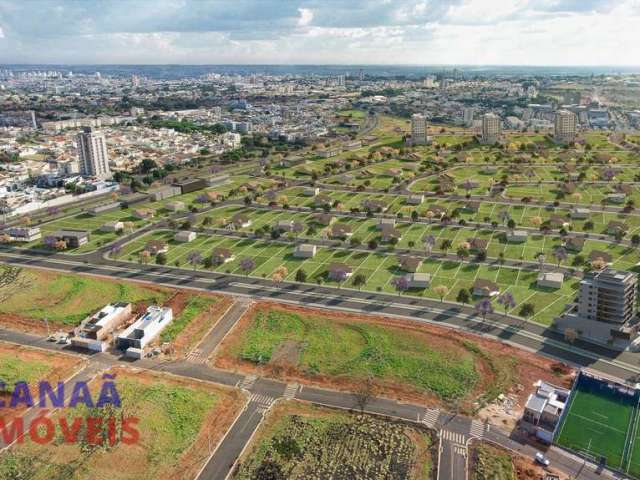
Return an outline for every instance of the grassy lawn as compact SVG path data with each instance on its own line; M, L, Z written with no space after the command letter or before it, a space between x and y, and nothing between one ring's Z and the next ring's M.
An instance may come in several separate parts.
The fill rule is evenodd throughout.
M113 282L102 279L30 270L24 270L22 274L26 285L0 304L0 314L35 320L42 320L46 317L54 328L56 324L63 326L74 326L87 316L109 303L117 301L137 302L142 301L160 303L167 297L167 293L160 289L147 287L133 283Z
M208 385L149 374L117 369L117 389L122 401L122 408L116 408L115 415L134 416L140 418L137 428L140 433L140 441L133 445L119 443L109 448L88 448L82 432L79 443L65 443L61 441L40 446L28 440L15 448L0 461L0 475L15 459L22 460L18 478L27 478L35 480L70 478L100 480L104 479L133 480L164 478L193 478L207 457L206 436L210 434L214 443L220 437L233 418L234 412L241 404L239 395L228 390ZM91 413L83 408L63 411L62 415L83 417Z
M273 473L272 478L350 478L414 480L431 478L433 460L431 451L432 441L430 433L401 424L366 415L355 415L297 403L275 406L257 436L234 478L244 480L260 478L268 471Z

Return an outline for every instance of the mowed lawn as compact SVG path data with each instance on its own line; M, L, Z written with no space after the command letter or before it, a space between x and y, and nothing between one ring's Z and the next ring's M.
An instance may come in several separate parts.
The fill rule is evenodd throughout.
M623 456L628 433L631 428L634 406L631 402L624 402L618 397L614 397L610 394L579 389L574 392L571 404L556 439L556 443L574 450L584 452L594 456L598 462L600 456L606 457L608 466L618 469L624 469Z
M21 275L25 285L14 292L0 304L0 314L15 315L29 319L42 320L46 318L53 325L75 326L84 318L109 303L119 301L136 302L143 301L160 303L168 296L168 292L155 288L154 289L133 283L119 282L112 282L102 279L30 270L24 270Z

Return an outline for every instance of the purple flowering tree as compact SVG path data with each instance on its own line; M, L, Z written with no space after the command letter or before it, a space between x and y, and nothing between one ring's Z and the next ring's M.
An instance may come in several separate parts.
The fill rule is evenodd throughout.
M429 234L430 235L426 235L423 239L423 243L425 247L425 251L426 251L428 255L430 255L435 245L436 241L435 237L433 235Z
M487 315L494 313L493 305L490 299L485 298L481 300L475 305L475 309L476 313L481 315L483 317L483 321L485 320Z
M121 245L115 244L111 246L109 250L110 255L112 258L117 259L117 258L121 252L122 248Z
M505 292L499 295L497 299L497 303L503 306L504 310L505 317L509 309L514 308L516 304L515 300L510 292Z
M408 279L404 276L398 276L400 277L396 277L392 280L392 284L393 284L397 291L399 296L405 291L409 288L409 283Z
M247 275L253 270L255 269L256 265L255 260L251 258L247 257L244 258L240 260L240 267L243 272Z
M553 251L553 255L557 261L557 262L558 268L562 262L567 259L567 252L565 248L563 247L558 247Z
M195 251L188 253L187 259L188 263L192 265L194 270L195 272L195 270L200 263L202 263L203 259L202 254L199 252Z

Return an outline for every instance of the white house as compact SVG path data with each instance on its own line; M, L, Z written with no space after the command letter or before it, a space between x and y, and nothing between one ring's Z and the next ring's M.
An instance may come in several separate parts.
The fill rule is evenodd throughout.
M125 321L131 316L132 311L132 307L130 303L114 303L105 306L99 311L83 320L79 326L75 329L71 342L73 346L101 352L106 350L108 336Z
M575 207L571 212L570 214L571 218L576 219L587 219L589 216L591 212L589 208L579 207Z
M125 351L127 356L135 358L141 358L145 347L159 336L162 331L173 321L173 313L171 308L155 306L149 306L144 314L138 318L135 322L116 337L116 346L120 349Z
M563 284L564 275L560 272L542 272L538 274L537 281L537 285L541 287L557 288L561 288Z
M12 227L5 230L4 233L10 237L11 241L22 242L30 242L41 238L41 232L39 227Z
M614 193L606 195L606 199L609 203L613 203L620 204L625 202L626 196L624 193Z
M408 282L408 288L428 288L430 284L431 280L431 275L427 273L419 273L415 272L407 275L406 278Z
M527 231L523 230L511 230L506 234L506 238L508 242L512 242L517 243L526 242L528 235Z
M294 257L299 258L312 258L316 255L317 251L317 246L312 244L300 244L296 246L294 253Z
M196 239L197 235L197 233L193 231L180 231L175 234L174 239L177 242L184 243L188 243Z
M314 197L319 194L320 190L318 187L306 187L303 192L304 196L313 197Z
M173 212L177 212L185 210L186 207L184 203L180 201L174 201L166 204L165 207L168 210Z
M424 195L420 194L415 194L417 195L411 195L407 197L406 202L407 204L412 205L419 205L423 203L424 199Z
M380 218L378 222L378 229L382 230L386 228L391 228L395 227L395 219L393 218Z
M124 223L121 221L109 221L104 224L100 227L100 231L105 232L118 232L123 230L124 228Z

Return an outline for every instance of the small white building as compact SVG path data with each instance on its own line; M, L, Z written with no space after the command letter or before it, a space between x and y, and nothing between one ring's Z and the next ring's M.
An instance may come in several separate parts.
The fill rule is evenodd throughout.
M83 320L79 326L75 329L71 342L73 346L101 352L106 350L107 344L107 340L110 334L130 317L132 312L132 307L130 303L114 303L105 306L99 311Z
M303 195L309 197L314 197L319 194L320 190L318 187L306 187L303 191Z
M186 209L186 207L184 203L180 201L174 201L166 204L165 207L168 210L172 212L178 212L182 211Z
M159 336L162 331L173 321L173 313L171 308L155 306L150 306L143 315L139 317L136 321L116 337L116 346L127 353L125 355L135 358L142 358L145 347Z
M312 258L316 255L317 251L317 246L312 244L300 244L296 246L294 253L294 257L299 258Z
M619 204L624 203L626 199L626 195L623 193L614 193L606 195L606 198L607 202L612 203Z
M379 230L382 230L386 228L391 228L395 227L395 219L393 218L380 218L377 226Z
M412 205L419 205L423 203L424 201L424 195L420 194L415 194L417 195L411 195L407 197L406 202L407 204Z
M408 282L408 288L420 288L424 289L429 287L431 280L431 275L427 273L419 273L415 272L407 275L406 278Z
M539 287L558 288L562 288L564 278L564 274L560 272L542 272L538 274L537 280L537 284Z
M506 234L506 238L508 242L519 243L526 242L528 237L528 235L527 231L523 230L511 230Z
M576 207L571 211L570 215L572 219L587 219L589 216L591 212L589 208L580 207Z
M175 234L174 239L177 242L184 243L188 243L196 239L197 235L197 233L193 231L180 231Z
M100 231L103 232L118 232L123 230L124 228L124 223L121 221L109 221L104 224L100 227Z
M4 233L9 236L11 241L20 242L29 242L40 239L42 237L41 232L39 227L12 227L5 230Z
M536 389L535 393L530 394L526 402L522 419L534 429L537 437L546 442L551 443L553 439L553 434L567 405L570 395L570 390L539 380L535 385Z

